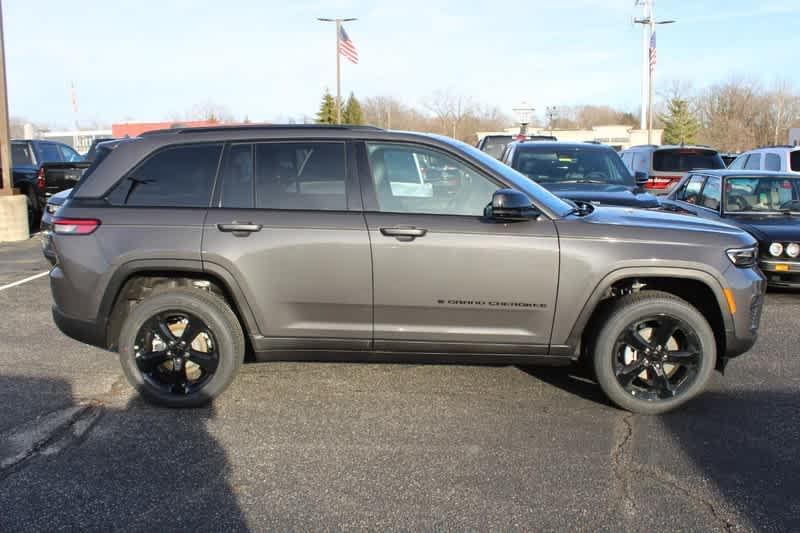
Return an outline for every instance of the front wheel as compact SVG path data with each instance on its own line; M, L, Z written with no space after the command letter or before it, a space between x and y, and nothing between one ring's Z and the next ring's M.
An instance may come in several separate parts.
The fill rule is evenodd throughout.
M687 302L670 294L656 291L644 291L621 298L610 307L608 319L600 330L594 346L593 362L598 383L609 398L617 405L632 412L643 414L659 414L674 409L704 391L716 363L716 341L711 327L699 311Z
M177 288L159 291L134 306L122 326L119 341L119 358L128 382L147 400L155 404L172 407L195 407L207 403L224 391L231 382L243 360L245 347L243 332L236 316L224 300L208 292L198 289Z

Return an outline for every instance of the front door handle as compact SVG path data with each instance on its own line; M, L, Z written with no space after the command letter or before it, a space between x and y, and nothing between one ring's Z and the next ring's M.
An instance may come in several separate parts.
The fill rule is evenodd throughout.
M262 228L262 224L244 223L234 222L230 224L217 224L219 231L224 232L233 233L238 236L245 236L251 233L260 231Z
M402 241L410 241L427 234L427 229L412 227L381 227L380 231L382 235L387 236L394 237Z

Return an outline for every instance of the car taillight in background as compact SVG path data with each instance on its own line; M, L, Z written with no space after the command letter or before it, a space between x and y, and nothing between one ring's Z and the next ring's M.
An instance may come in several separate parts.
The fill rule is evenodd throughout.
M36 186L39 191L44 191L45 189L45 172L44 167L40 167L37 174Z
M80 219L55 217L53 221L53 233L61 235L88 235L94 232L100 225L100 220L94 219Z
M680 180L683 176L659 176L657 177L650 177L645 185L645 189L649 189L662 190L667 189Z

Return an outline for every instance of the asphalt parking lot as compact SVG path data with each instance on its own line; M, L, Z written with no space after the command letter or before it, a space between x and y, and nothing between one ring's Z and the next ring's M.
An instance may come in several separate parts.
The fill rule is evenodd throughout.
M232 386L210 409L172 410L150 407L138 399L124 381L115 356L61 336L51 321L47 276L0 291L0 531L71 530L453 529L790 531L800 526L800 294L769 293L759 342L752 352L730 364L725 376L714 376L709 392L677 412L661 417L636 417L608 405L595 384L561 369L426 365L275 363L247 364ZM47 270L36 238L21 244L0 244L0 287Z

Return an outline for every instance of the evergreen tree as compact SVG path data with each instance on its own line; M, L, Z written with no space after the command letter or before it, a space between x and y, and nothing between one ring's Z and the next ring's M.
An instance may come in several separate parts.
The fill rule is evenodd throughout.
M326 90L321 100L320 108L317 114L316 122L320 124L336 124L337 116L335 99L326 88Z
M694 144L696 141L696 136L701 126L699 122L690 111L688 102L680 98L672 98L668 103L668 113L659 115L659 117L664 124L664 130L662 140L662 144Z
M345 104L342 117L343 123L357 125L365 123L362 109L360 104L352 92L351 92Z

